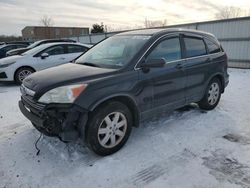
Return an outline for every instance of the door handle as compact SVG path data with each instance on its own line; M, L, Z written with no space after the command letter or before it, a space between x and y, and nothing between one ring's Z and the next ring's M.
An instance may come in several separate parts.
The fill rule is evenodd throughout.
M61 57L63 58L58 58L61 60L65 60L65 58Z
M175 67L178 69L182 69L183 67L184 66L180 63L178 63Z

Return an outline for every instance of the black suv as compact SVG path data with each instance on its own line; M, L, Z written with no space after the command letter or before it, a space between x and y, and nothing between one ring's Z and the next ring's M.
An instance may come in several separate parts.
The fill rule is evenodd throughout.
M22 95L19 106L23 114L33 123L34 127L45 135L58 137L63 141L71 141L79 138L83 139L92 150L100 155L109 155L119 150L126 142L130 134L132 127L137 127L142 119L163 111L176 109L194 102L198 103L201 109L210 110L216 107L224 90L228 83L227 62L227 56L216 38L211 34L197 31L180 29L148 29L122 33L111 37L101 42L79 57L75 62L41 71L33 74L25 79L21 88Z

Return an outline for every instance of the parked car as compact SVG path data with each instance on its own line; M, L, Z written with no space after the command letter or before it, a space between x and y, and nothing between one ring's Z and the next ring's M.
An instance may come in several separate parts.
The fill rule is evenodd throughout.
M52 68L33 74L25 79L21 88L22 95L19 105L21 111L33 124L36 129L48 136L57 136L63 141L70 141L80 138L87 143L87 146L99 155L109 155L119 150L126 142L133 127L138 127L140 121L146 117L150 117L156 113L179 108L194 102L198 103L200 109L211 110L216 107L229 81L229 76L227 72L227 56L217 39L211 34L198 31L179 29L150 29L125 32L111 37L94 46L73 63Z
M26 52L21 55L12 56L4 58L5 59L0 60L0 81L14 81L18 83L21 83L25 77L34 72L67 63L73 60L81 54L88 50L90 46L78 43L70 43L52 43L41 45L30 50Z
M5 42L5 44L22 44L26 46L30 45L31 43L32 42L24 41L12 41L10 42Z
M6 53L11 50L19 48L27 47L27 45L23 44L8 44L0 46L0 59L4 58L6 57Z
M31 49L41 45L44 44L50 43L65 42L71 42L75 43L76 41L69 39L45 39L47 40L43 40L37 41L31 44L27 47L25 48L21 48L9 51L8 50L7 56L20 55L25 52Z

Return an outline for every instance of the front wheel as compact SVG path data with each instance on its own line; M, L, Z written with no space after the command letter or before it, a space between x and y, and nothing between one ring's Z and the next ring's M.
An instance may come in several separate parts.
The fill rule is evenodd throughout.
M131 132L133 122L131 113L128 107L122 103L117 101L113 101L101 106L96 110L92 112L86 131L86 141L89 148L93 150L96 154L104 156L112 154L121 149L128 139Z
M15 82L19 84L21 84L24 79L31 74L34 73L34 70L30 68L26 67L25 67L18 69L15 74L14 76L15 78Z
M202 100L198 102L199 107L202 109L207 110L211 110L215 108L218 105L221 95L222 88L220 80L217 78L213 78L209 83L204 96Z

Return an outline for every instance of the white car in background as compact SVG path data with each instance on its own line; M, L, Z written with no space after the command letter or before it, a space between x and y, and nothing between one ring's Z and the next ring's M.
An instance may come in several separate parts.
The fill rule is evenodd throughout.
M11 56L6 58L0 59L0 81L14 81L18 83L22 83L23 79L32 73L38 71L52 67L67 63L73 60L89 49L92 46L90 45L78 43L61 42L59 43L51 43L42 45L34 48L20 55Z

